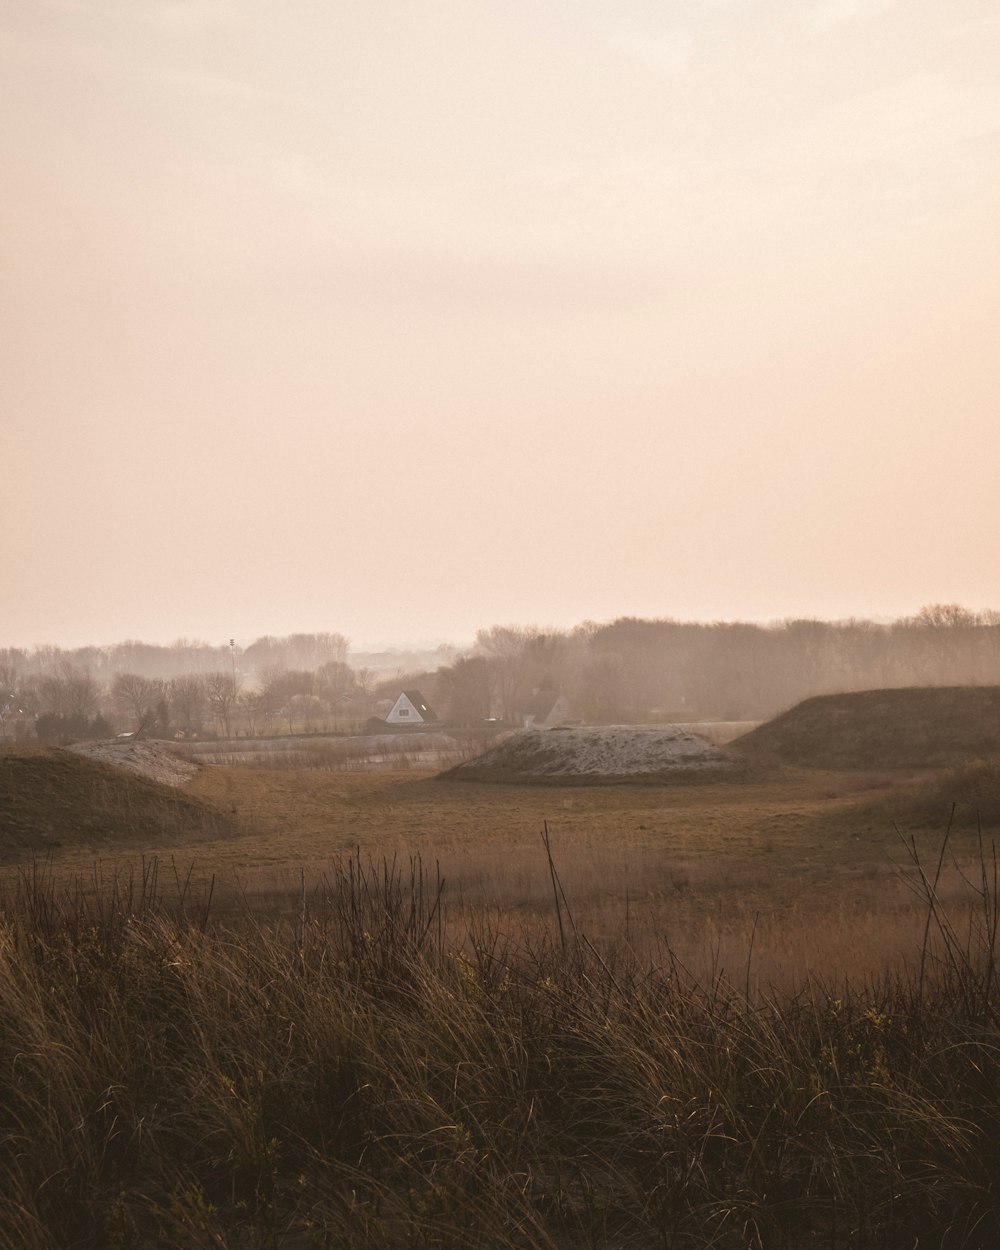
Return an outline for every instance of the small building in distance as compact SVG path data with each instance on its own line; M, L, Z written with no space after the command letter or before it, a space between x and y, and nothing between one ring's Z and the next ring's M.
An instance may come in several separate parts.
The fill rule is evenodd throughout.
M557 725L564 725L576 719L573 714L572 708L567 697L558 691L548 690L546 691L537 691L522 712L521 717L524 728L550 728Z
M386 724L399 725L414 725L435 722L439 719L426 702L419 690L409 690L400 693L385 718Z

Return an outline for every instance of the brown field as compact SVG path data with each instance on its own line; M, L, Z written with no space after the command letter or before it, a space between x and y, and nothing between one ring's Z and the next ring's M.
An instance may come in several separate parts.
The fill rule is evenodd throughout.
M900 798L919 792L922 774L839 773L786 769L764 778L698 784L587 786L493 785L446 780L429 771L304 771L207 767L181 792L218 818L201 821L196 835L147 834L66 840L50 852L46 867L60 880L130 872L154 856L192 892L212 890L216 913L235 907L290 914L320 891L342 857L420 859L425 871L443 876L448 914L466 916L470 909L500 912L520 924L549 925L554 917L553 891L541 835L546 827L571 918L593 939L668 946L694 968L745 963L752 940L758 976L781 982L821 969L824 975L862 975L913 949L924 908L914 897L904 837L914 832L922 858L932 863L948 821L947 802L907 808ZM968 828L953 832L950 852L963 864L976 854L977 834ZM947 889L961 892L961 882L951 867ZM25 871L23 857L6 875Z
M954 692L909 698L898 734L879 695L875 730L861 732L838 698L825 730L811 707L777 726L752 767L633 784L614 774L597 784L463 782L422 770L411 756L364 771L324 757L310 767L208 766L178 787L165 767L137 775L98 759L43 749L0 751L0 1218L0 1250L61 1250L65 1247L317 1247L479 1250L673 1247L987 1250L998 1245L1000 881L992 838L1000 826L1000 781L989 705L980 729L941 765ZM851 772L802 766L803 735L833 758L867 762Z
M1000 899L989 829L981 844L975 812L998 812L1000 767L975 763L947 773L838 773L784 768L691 785L503 785L444 780L428 772L206 768L180 790L56 750L0 754L0 1021L0 1250L61 1250L65 1246L188 1247L505 1250L716 1245L723 1250L826 1246L833 1250L985 1250L1000 1243L997 1006ZM911 835L927 876L907 860Z

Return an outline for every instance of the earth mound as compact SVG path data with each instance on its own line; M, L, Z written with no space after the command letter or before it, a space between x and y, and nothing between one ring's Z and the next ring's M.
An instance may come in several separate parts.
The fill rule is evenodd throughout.
M1000 755L1000 687L917 687L875 690L810 698L733 742L732 746L747 756L803 767L842 770L945 768Z
M182 759L174 752L158 743L147 741L120 742L104 740L78 743L67 748L75 753L133 772L168 786L180 786L191 780L198 773L198 765Z
M627 781L660 782L702 775L712 776L742 770L743 760L678 726L590 726L541 730L533 729L516 731L479 756L439 775L449 779L514 783L604 784Z
M10 860L60 847L118 845L139 848L232 836L240 832L234 821L216 808L176 789L121 767L113 767L70 750L41 748L8 748L0 753L0 860Z

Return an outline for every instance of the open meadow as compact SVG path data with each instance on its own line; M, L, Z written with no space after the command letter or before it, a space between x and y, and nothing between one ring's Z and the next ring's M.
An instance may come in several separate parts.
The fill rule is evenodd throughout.
M518 925L547 926L557 919L543 832L547 837L561 885L560 903L592 940L627 939L646 951L666 945L693 969L744 967L753 938L752 978L782 984L808 973L858 975L877 971L909 950L923 922L923 902L914 889L913 851L932 862L952 817L947 782L928 793L923 773L772 769L748 779L674 779L669 785L498 784L458 780L423 767L330 770L209 766L200 768L180 791L162 791L141 809L127 787L113 799L122 809L111 837L89 828L84 837L59 836L54 827L31 845L34 867L62 883L138 874L155 858L163 884L192 897L212 891L212 914L225 917L247 909L273 918L296 914L319 897L345 857L408 866L413 859L444 882L442 910L459 927L471 912L502 915ZM978 854L978 833L966 823L952 831L941 896L964 893L954 863L967 866ZM24 846L0 873L7 886L25 872L28 852ZM899 796L920 795L909 807Z
M676 1247L985 1250L1000 1238L1000 1066L997 943L1000 909L993 843L1000 783L997 766L825 770L768 762L745 770L614 784L500 784L422 769L197 767L171 786L66 751L12 750L0 755L5 840L0 895L0 1248L161 1247L551 1249Z

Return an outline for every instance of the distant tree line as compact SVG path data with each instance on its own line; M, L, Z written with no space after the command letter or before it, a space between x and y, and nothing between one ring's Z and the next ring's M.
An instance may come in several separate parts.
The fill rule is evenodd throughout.
M280 638L264 636L245 648L184 640L165 646L131 640L110 646L67 649L51 646L0 649L0 735L63 741L84 736L105 736L116 729L177 736L255 732L265 725L271 731L282 716L292 728L330 707L313 700L359 686L366 678L364 671L356 674L347 665L348 640L340 633L302 633Z
M811 695L873 688L931 685L1000 684L1000 612L970 612L956 605L930 605L912 616L884 624L866 620L828 621L797 619L766 625L737 622L694 623L667 619L622 618L605 624L587 622L566 632L500 625L478 632L475 651L438 670L425 693L433 695L453 719L469 722L489 713L513 721L534 690L558 689L567 695L581 720L598 723L680 720L761 720Z
M380 674L367 667L351 667L348 640L339 632L261 637L246 648L181 641L166 647L131 641L107 647L0 649L0 737L31 737L52 741L140 728L164 736L259 734L360 728L403 688L418 686L445 722L472 726L490 718L513 724L535 692L559 690L566 695L579 719L593 723L720 719L761 720L811 695L873 688L930 685L1000 684L1000 612L972 612L956 605L933 605L890 623L796 619L765 625L737 622L702 623L628 617L601 624L588 621L568 631L501 625L479 630L474 646L463 653L442 647L436 667L419 672Z

